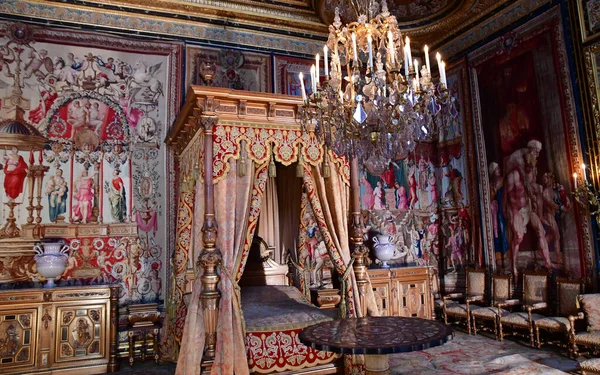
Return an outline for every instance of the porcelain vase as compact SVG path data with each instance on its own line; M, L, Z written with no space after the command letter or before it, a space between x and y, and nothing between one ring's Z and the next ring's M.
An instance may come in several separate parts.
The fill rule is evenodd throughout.
M373 238L374 247L373 247L374 253L376 258L382 262L381 267L383 268L387 268L391 267L386 263L393 258L395 251L395 246L392 241L394 239L390 236L386 235L378 235Z
M65 269L68 257L67 253L70 248L63 240L58 242L44 242L39 245L34 246L34 250L36 254L34 258L36 262L37 270L39 274L47 279L47 282L44 287L48 288L52 288L56 286L55 279L61 276Z

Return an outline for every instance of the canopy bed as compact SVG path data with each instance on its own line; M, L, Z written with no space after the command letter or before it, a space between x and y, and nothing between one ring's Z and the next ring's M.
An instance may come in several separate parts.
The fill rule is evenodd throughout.
M310 304L298 290L289 286L266 284L285 284L288 278L275 276L279 267L284 273L288 270L259 253L264 273L262 287L243 286L261 284L259 276L248 282L245 267L251 273L258 269L249 256L268 180L275 172L275 162L284 167L296 162L303 179L295 179L304 188L333 266L342 281L340 316L366 316L368 294L372 297L363 257L366 251L362 245L362 233L348 231L350 167L347 161L324 149L311 132L303 132L296 120L300 99L290 96L256 93L209 87L190 86L184 106L167 139L175 154L179 180L176 250L174 257L174 291L177 321L175 334L181 344L177 374L197 373L201 365L215 373L234 373L292 371L323 364L323 374L337 371L331 362L341 362L336 355L307 348L298 341L297 335L302 328L315 322L333 319L335 311L320 310ZM264 303L254 308L248 301L265 300L265 294L271 299L282 297L273 302L274 311L293 311L294 314L279 313L276 320L270 321L273 315L266 316ZM352 212L353 222L359 223L360 212ZM369 304L369 309L376 309L374 302ZM324 179L322 171L331 175ZM360 251L350 252L350 246ZM189 299L182 296L190 291ZM355 201L351 207L360 207Z

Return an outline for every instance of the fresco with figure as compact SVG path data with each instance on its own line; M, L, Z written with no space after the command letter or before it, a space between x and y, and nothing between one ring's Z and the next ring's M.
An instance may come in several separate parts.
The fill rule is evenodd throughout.
M158 226L158 220L167 221L164 216L166 183L161 183L165 164L165 149L160 146L167 126L174 118L175 105L179 99L178 82L172 80L178 70L181 47L175 44L143 42L84 33L41 28L11 23L2 23L0 37L0 118L5 121L18 119L38 129L48 140L45 151L36 152L1 150L2 165L0 200L17 202L14 211L17 226L22 227L28 223L27 202L37 193L39 223L41 235L64 238L71 246L66 270L59 283L68 285L85 283L102 284L118 282L121 286L120 303L157 301L163 299L165 274L166 230ZM23 257L18 265L10 256L0 257L2 281L39 279L31 258ZM27 187L26 170L39 165L47 170L37 191L32 193ZM0 223L5 224L9 211L4 203L0 213ZM0 242L14 240L5 235ZM61 45L56 41L70 41Z
M476 125L482 208L485 220L485 235L488 262L500 270L507 270L517 276L522 268L541 268L563 271L574 277L585 276L583 260L589 246L588 226L578 211L572 195L572 174L574 165L581 165L577 150L579 146L564 46L560 16L556 10L537 18L470 54L474 98L478 98L477 106L479 110Z

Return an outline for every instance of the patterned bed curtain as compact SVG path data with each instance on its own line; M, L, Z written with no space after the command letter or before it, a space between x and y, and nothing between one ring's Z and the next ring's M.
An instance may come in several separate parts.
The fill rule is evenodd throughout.
M211 374L234 374L239 375L248 374L242 315L239 291L237 284L243 272L258 219L267 176L267 164L256 166L252 162L249 173L240 178L236 172L236 160L229 159L230 169L226 177L215 185L215 209L218 228L217 247L221 252L223 267L219 269L220 279L218 286L221 296L219 307L215 357ZM205 334L202 310L200 305L201 279L202 272L201 268L194 284L188 309L176 374L197 375L199 371L205 342ZM195 226L194 233L200 236L200 227Z
M304 178L304 185L318 225L336 270L340 276L344 274L351 259L349 240L348 224L349 190L347 185L342 180L337 167L332 164L331 177L324 179L321 175L320 168L305 163ZM348 317L355 317L360 309L356 305L359 301L354 273L350 272L348 276L345 300L346 302L345 310Z
M277 185L275 178L269 178L266 182L265 193L261 205L261 212L264 214L259 216L259 221L257 233L270 247L273 247L277 250L274 255L274 260L279 263L282 263L281 251L279 247L280 241L280 219L279 214L280 210L278 202Z

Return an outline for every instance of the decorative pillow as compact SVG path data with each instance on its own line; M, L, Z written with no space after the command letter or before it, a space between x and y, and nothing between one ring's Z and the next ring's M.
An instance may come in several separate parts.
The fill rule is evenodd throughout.
M595 294L586 294L580 295L580 299L581 305L586 317L589 330L594 331L600 331L600 292Z

